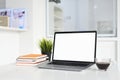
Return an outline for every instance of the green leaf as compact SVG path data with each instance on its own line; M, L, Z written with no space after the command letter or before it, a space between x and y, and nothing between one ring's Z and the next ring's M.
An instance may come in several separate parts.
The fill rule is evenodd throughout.
M40 39L39 46L41 50L41 52L51 53L53 45L53 44L52 40L50 40L43 38L41 41Z

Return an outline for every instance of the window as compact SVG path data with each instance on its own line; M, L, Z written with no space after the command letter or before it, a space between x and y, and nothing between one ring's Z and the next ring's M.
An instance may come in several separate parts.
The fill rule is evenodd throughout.
M57 4L54 2L49 2L49 16L48 14L49 20L48 18L49 25L47 27L47 35L54 35L52 34L56 31L82 31L93 30L97 30L98 34L98 36L105 37L113 37L117 36L116 28L117 24L116 17L116 6L117 8L116 2L118 1L114 0L61 0L60 3ZM60 14L60 16L56 16L55 13ZM55 8L56 4L58 6L59 8ZM60 12L55 12L58 11ZM52 3L54 4L51 4Z

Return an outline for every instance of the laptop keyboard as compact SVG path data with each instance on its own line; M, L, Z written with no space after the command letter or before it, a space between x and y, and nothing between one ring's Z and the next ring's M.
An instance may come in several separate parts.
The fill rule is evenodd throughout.
M77 66L71 66L63 65L59 65L53 64L55 65L49 65L54 69L67 70L81 70L85 69L85 67Z

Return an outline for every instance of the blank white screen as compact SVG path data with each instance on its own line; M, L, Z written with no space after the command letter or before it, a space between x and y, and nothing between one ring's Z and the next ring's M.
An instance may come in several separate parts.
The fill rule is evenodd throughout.
M75 61L85 61L94 62L95 46L95 33L58 33L58 35L57 33L55 37L54 52L54 60L60 60Z

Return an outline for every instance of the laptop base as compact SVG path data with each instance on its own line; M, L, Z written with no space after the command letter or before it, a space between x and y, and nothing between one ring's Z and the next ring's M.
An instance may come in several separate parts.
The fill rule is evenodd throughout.
M87 68L93 64L90 64L86 66L77 66L71 65L73 66L68 65L54 64L52 64L47 61L46 62L40 63L37 67L42 69L46 69L59 70L72 71L78 71L78 72Z

